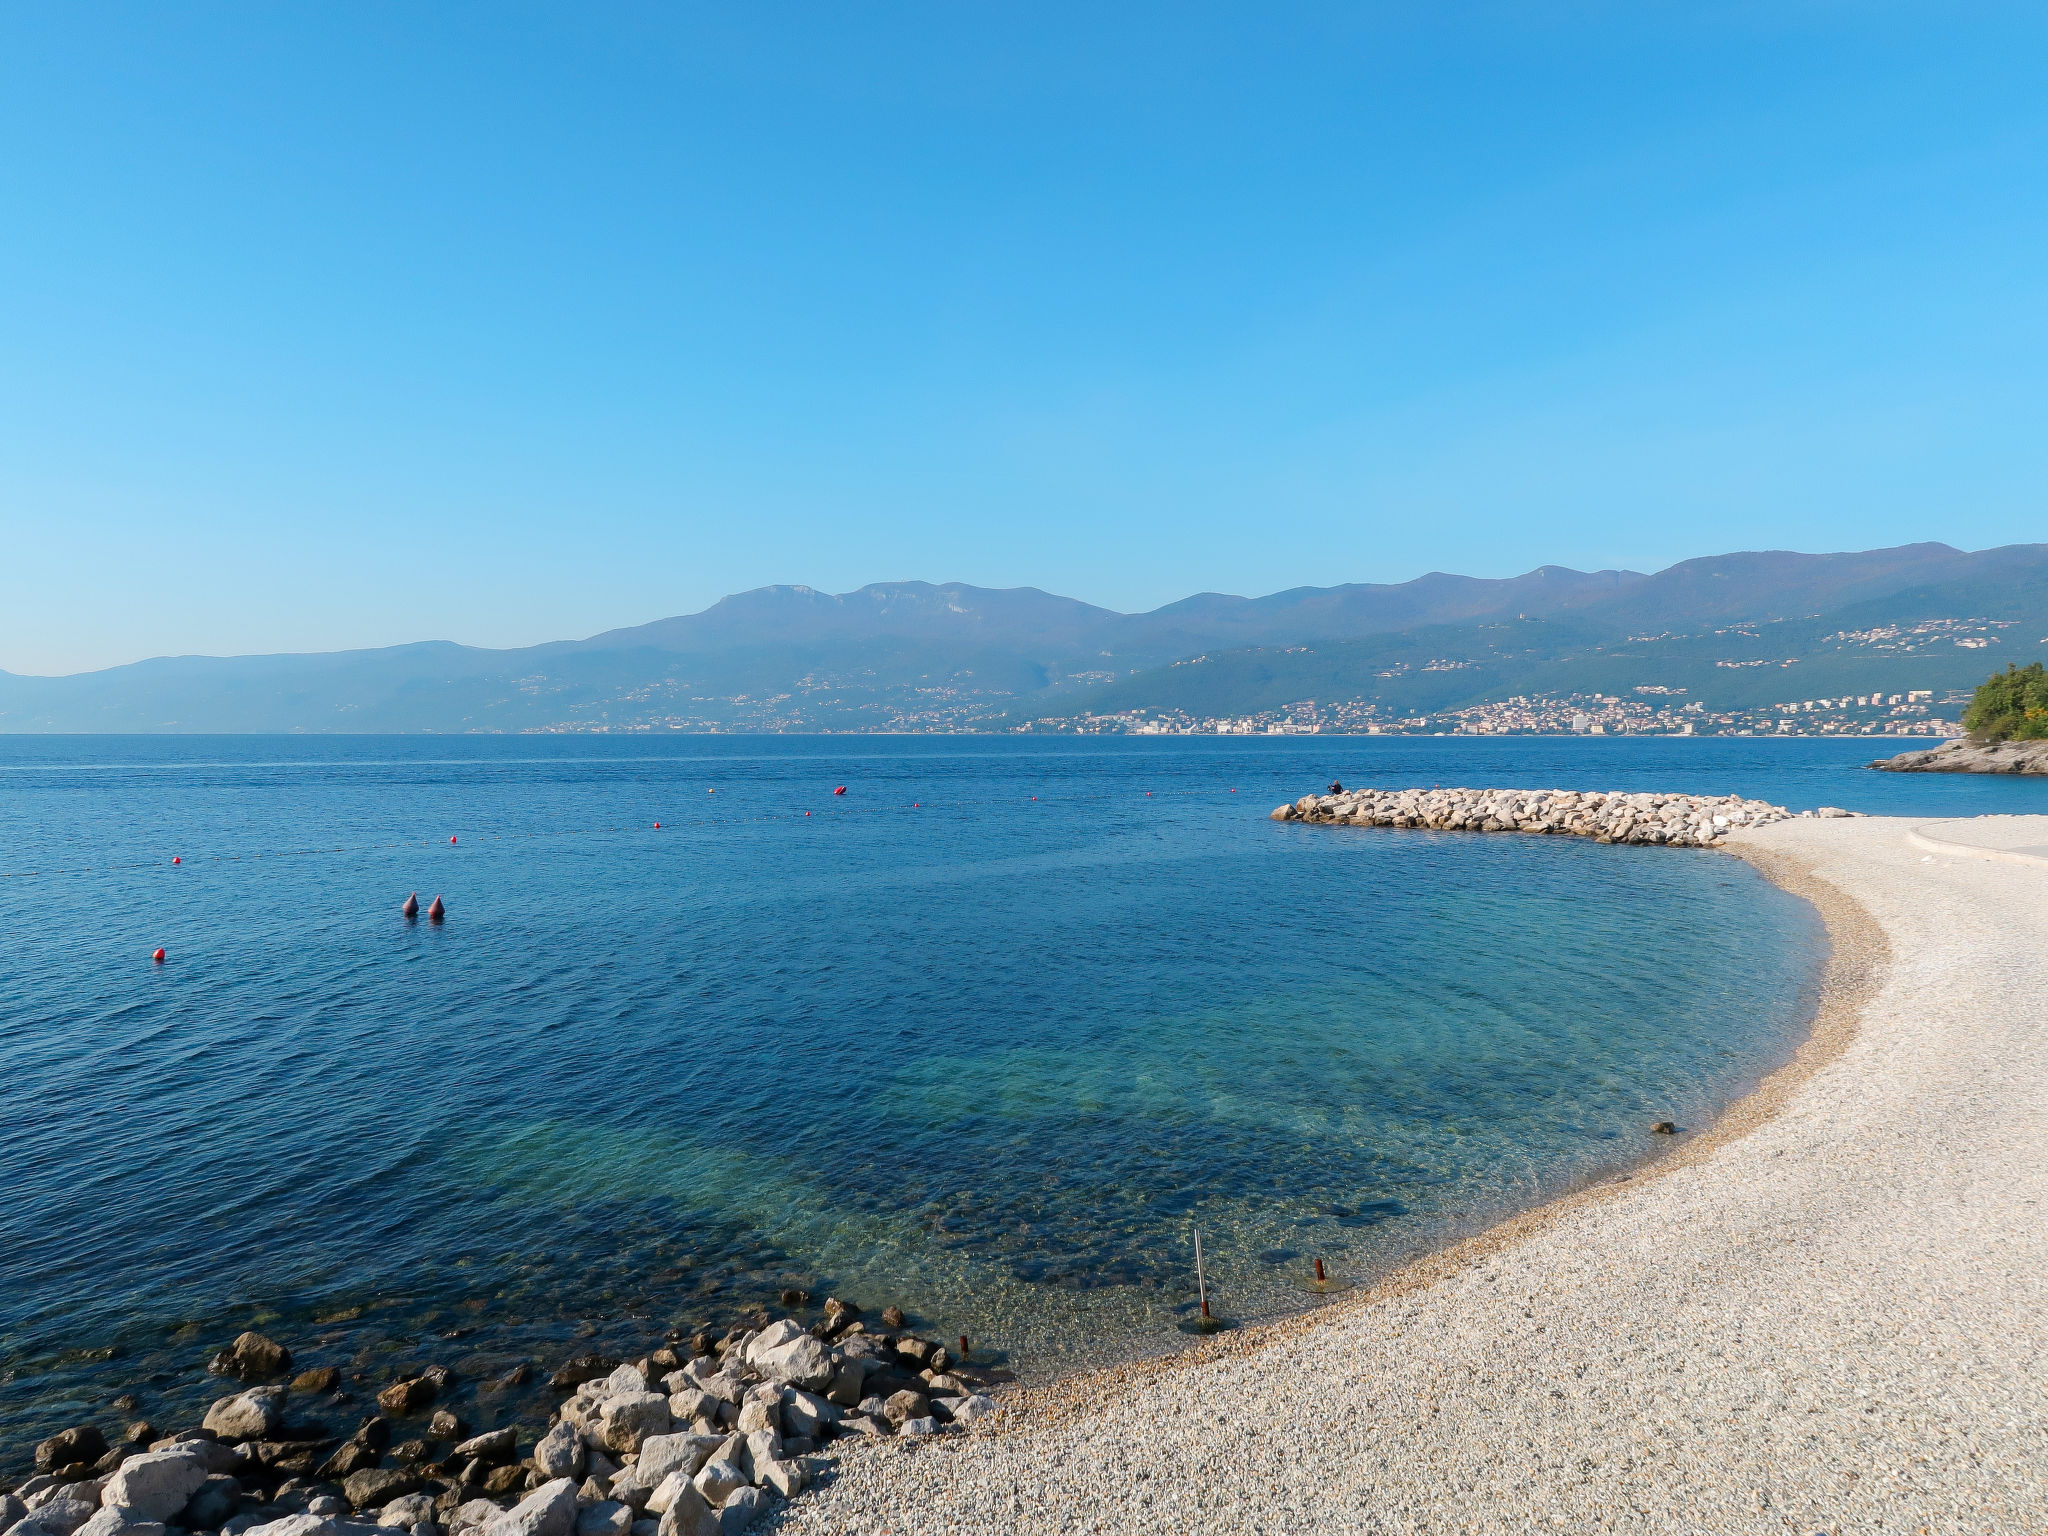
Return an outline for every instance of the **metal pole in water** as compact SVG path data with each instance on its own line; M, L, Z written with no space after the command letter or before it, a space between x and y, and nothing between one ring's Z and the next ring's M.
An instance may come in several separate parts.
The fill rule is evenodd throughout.
M1198 1292L1200 1299L1200 1316L1204 1319L1208 1319L1210 1315L1209 1306L1206 1299L1206 1285L1199 1229L1194 1229L1194 1244L1198 1275Z

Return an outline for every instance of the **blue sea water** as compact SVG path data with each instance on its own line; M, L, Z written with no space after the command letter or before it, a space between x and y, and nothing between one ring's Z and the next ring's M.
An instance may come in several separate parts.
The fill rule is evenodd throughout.
M1564 1189L1652 1156L1651 1121L1699 1127L1793 1051L1807 1023L1824 943L1812 911L1721 853L1270 823L1268 809L1329 782L1735 791L1788 804L1931 816L2048 809L2048 783L1868 773L1869 740L526 738L0 738L0 1458L131 1392L160 1424L206 1401L205 1355L250 1325L375 1386L406 1363L446 1362L468 1383L587 1347L640 1351L668 1328L728 1321L792 1288L888 1305L1027 1374L1175 1342L1194 1308L1191 1232L1200 1227L1218 1310L1248 1318L1306 1304L1312 1261L1353 1283ZM479 1426L540 1413L537 1393L467 1394L463 1412ZM444 925L400 919L407 892L447 898Z

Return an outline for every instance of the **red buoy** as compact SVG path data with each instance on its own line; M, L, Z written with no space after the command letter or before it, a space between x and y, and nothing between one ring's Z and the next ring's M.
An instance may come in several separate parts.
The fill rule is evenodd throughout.
M173 865L178 865L182 863L181 856L174 856L173 860L171 861Z
M412 892L407 898L401 909L403 916L408 919L416 919L419 909L416 892Z
M451 845L456 844L458 839L454 836L452 834L449 840Z
M833 792L835 796L842 796L846 794L847 790L845 785L840 785L835 788Z
M162 946L153 951L152 957L153 963L161 964L166 961L166 951Z
M437 894L426 911L431 922L440 923L445 917L445 908L441 896Z
M661 828L661 824L657 821L653 823L653 829L658 830Z
M808 817L812 816L812 812L807 810L804 814Z

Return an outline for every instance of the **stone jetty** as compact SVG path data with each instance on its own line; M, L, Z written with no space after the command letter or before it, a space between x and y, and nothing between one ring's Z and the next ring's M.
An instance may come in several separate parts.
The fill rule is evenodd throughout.
M1305 796L1270 813L1273 820L1373 827L1585 836L1601 842L1713 848L1735 828L1755 828L1796 817L1787 808L1736 796L1721 797L1643 793L1594 793L1565 790L1437 788L1338 790L1328 794ZM1854 814L1834 806L1796 813L1798 818L1844 818Z
M273 1341L247 1333L213 1359L213 1373L240 1378L240 1388L214 1401L200 1426L169 1435L139 1421L112 1437L97 1424L74 1425L36 1447L36 1474L0 1497L0 1536L674 1536L731 1536L799 1494L827 1463L821 1452L836 1437L917 1439L958 1433L999 1411L987 1375L909 1331L892 1307L871 1331L856 1307L828 1299L822 1320L807 1327L793 1318L669 1340L633 1362L579 1354L554 1371L547 1384L564 1398L543 1434L509 1424L476 1434L446 1403L455 1379L438 1365L404 1375L376 1391L378 1409L342 1437L332 1421L352 1398L335 1367L308 1370L284 1382L292 1355Z

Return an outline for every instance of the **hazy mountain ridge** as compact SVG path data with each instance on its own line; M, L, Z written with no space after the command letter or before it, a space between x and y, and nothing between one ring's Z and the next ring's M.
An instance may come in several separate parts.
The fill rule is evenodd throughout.
M1965 553L1939 543L1843 554L1743 553L1689 560L1654 574L1545 567L1505 580L1432 573L1406 583L1300 588L1253 599L1209 592L1130 616L1032 588L990 590L957 583L879 583L842 595L783 585L732 595L700 612L569 641L504 651L437 642L316 655L160 658L66 678L0 676L0 731L401 732L579 729L1005 729L1034 717L1150 706L1220 716L1335 696L1380 699L1390 709L1426 711L1513 693L1611 691L1658 683L1736 702L1873 687L1965 687L2004 659L2034 660L2048 624L2048 544ZM1909 641L1838 638L1894 626L1968 618L1995 623L1982 646L1941 631Z

